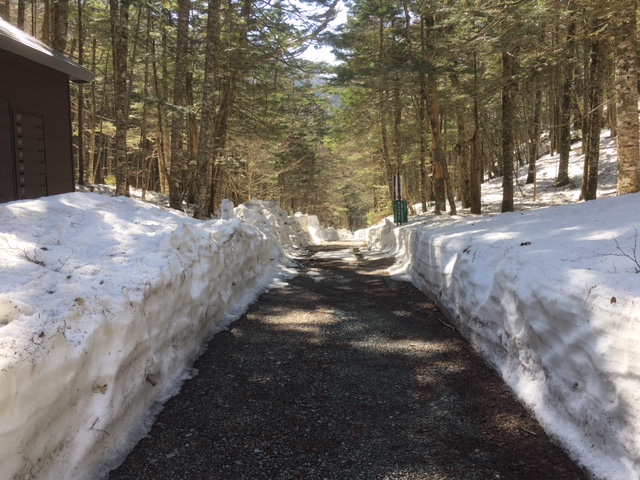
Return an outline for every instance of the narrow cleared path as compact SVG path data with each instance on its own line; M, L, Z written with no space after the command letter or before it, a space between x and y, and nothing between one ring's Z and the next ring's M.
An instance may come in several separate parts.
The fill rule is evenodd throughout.
M486 364L446 322L435 306L409 283L393 281L383 273L390 260L365 261L356 248L343 245L314 248L301 264L301 274L289 281L289 286L264 293L256 304L226 332L216 335L195 365L199 374L184 384L179 395L168 401L151 430L116 471L110 472L110 480L139 479L348 479L441 479L452 480L471 479L558 480L587 478L547 436Z

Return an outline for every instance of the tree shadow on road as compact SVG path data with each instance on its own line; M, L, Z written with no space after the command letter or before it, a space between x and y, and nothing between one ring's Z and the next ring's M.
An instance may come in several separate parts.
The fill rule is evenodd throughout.
M180 395L168 401L150 433L111 478L303 479L582 479L586 477L546 435L495 374L457 333L445 325L436 307L410 284L391 280L381 272L390 264L388 260L348 262L333 258L303 260L300 274L285 287L267 292L228 331L217 334L195 365L200 374L183 386ZM321 272L321 282L304 273L310 269Z

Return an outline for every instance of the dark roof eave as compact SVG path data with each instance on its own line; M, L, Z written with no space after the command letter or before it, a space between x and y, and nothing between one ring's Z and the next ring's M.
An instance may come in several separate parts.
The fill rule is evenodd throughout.
M0 48L66 74L71 81L78 83L90 83L95 78L95 74L85 68L70 60L60 53L54 50L35 38L23 32L0 18Z

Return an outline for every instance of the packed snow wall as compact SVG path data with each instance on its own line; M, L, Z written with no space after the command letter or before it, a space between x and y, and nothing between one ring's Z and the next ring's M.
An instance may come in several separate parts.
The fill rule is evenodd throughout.
M356 239L353 233L345 229L325 228L321 227L317 216L315 215L302 214L301 212L297 212L295 215L289 218L295 223L305 232L314 244L320 244L326 242L349 241L355 241Z
M436 302L458 330L494 367L517 396L534 414L545 430L563 446L577 463L583 465L596 479L640 479L640 277L629 260L621 257L612 236L620 239L620 247L630 253L638 237L627 213L637 207L637 195L595 202L487 217L461 218L395 228L387 222L360 233L373 246L397 256L396 272L404 275Z
M95 194L75 193L0 205L0 390L0 477L8 479L97 479L141 438L160 402L175 394L182 381L193 373L189 368L208 337L236 318L259 293L280 276L290 275L283 263L287 227L285 214L275 205L257 202L235 209L244 221L229 213L226 220L198 221L184 215L123 197L111 198Z

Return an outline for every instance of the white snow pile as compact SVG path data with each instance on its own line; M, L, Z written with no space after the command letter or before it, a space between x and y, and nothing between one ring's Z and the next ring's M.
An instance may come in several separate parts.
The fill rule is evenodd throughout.
M346 229L336 229L332 227L326 228L322 227L319 222L318 217L314 215L303 214L299 211L292 217L308 235L313 243L315 245L327 242L346 241L351 241L355 240L354 234Z
M615 197L615 143L604 136L602 145L599 200L544 208L552 204L577 202L583 157L576 150L571 158L571 175L575 186L554 190L558 156L547 156L539 160L537 200L533 201L533 185L524 186L526 166L520 172L516 213L478 216L422 215L411 219L411 224L396 228L389 219L360 235L398 258L395 273L404 276L437 302L462 335L493 365L520 400L531 410L548 433L595 478L613 480L638 480L640 471L640 194ZM500 178L483 186L484 211L500 208Z
M0 410L0 477L38 479L94 479L106 473L145 433L161 402L177 392L182 381L194 373L189 368L208 337L238 317L260 292L293 274L282 251L304 244L305 239L275 204L256 202L234 209L227 203L223 209L225 219L201 222L174 211L123 197L111 198L93 193L74 193L33 200L0 204ZM296 233L290 241L287 233Z
M298 222L294 221L288 217L287 213L281 209L275 201L264 201L252 200L241 205L235 209L235 215L244 221L259 226L266 234L279 239L281 244L285 250L291 253L291 248L295 249L308 246L312 243L308 235Z

